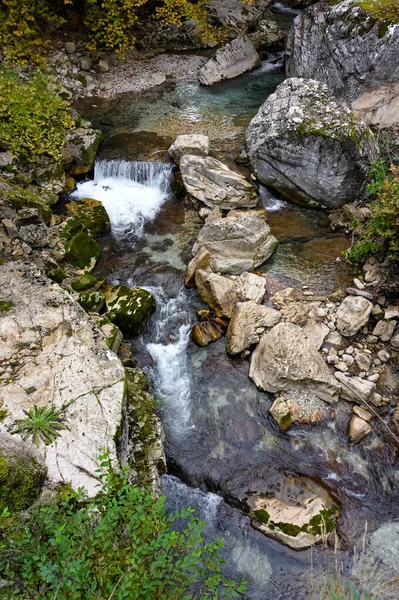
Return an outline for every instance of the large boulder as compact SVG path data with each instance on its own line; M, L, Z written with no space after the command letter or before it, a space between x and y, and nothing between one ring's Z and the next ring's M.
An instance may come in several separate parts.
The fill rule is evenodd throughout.
M376 158L376 147L372 133L366 125L356 119L352 112L331 95L327 86L316 81L294 78L284 81L261 107L247 129L246 138L250 163L258 178L263 184L271 186L294 202L305 205L317 205L329 208L335 208L356 199L366 183L369 164Z
M92 129L79 128L71 131L66 134L66 154L65 159L69 174L83 174L87 173L93 168L97 151L102 140L102 132L98 130Z
M259 22L269 15L272 2L272 0L261 0L253 3L249 3L244 0L209 0L207 7L208 14L207 19L211 24L224 27L236 32L253 31Z
M223 317L231 318L236 300L235 287L235 282L229 278L206 271L197 270L195 276L195 281L197 290L203 301L213 309L218 317Z
M111 322L115 323L121 330L129 335L140 335L142 332L149 318L156 308L155 300L151 293L142 288L130 288L126 286L107 286L105 289L105 298L108 311L107 316Z
M399 25L375 20L367 11L360 7L358 0L346 0L334 6L325 2L311 7L295 19L288 37L286 52L286 66L288 76L316 79L326 84L334 95L344 100L354 109L356 114L370 122L386 127L399 120L399 112L394 109L399 106L399 87L394 85L399 82Z
M224 218L220 217L208 219L199 233L197 240L193 248L194 255L204 249L210 253L209 264L212 271L221 273L234 274L239 274L245 271L252 270L259 266L269 258L275 251L278 245L277 239L271 234L269 225L254 211L232 211Z
M199 80L204 85L211 85L220 81L233 78L253 69L260 65L260 57L250 40L245 36L241 36L217 50L213 57L201 67L199 74Z
M15 222L20 238L31 247L36 248L43 247L49 244L50 240L49 231L38 208L26 208L18 211Z
M302 329L298 326L288 322L281 322L263 335L251 358L251 362L249 374L259 389L274 392L299 388L304 388L311 391L323 400L333 402L339 388L322 357L316 349L312 340L308 338Z
M268 306L260 305L252 301L246 302L238 302L234 308L227 332L226 349L229 354L238 354L252 345L258 343L266 328L274 327L281 319L281 313L278 311Z
M66 213L74 218L74 223L79 223L93 236L101 235L110 230L111 226L109 217L103 205L100 201L90 198L83 198L66 204Z
M179 135L170 147L168 151L174 161L178 164L183 155L187 154L192 155L205 156L209 154L209 137L201 134L182 134L184 135Z
M217 207L228 210L233 208L252 207L256 206L258 199L256 189L247 179L240 174L234 171L218 160L212 157L206 156L199 156L192 154L184 154L180 161L180 169L184 185L188 192L193 196L211 208Z
M120 427L125 390L125 374L123 366L115 354L110 351L99 328L65 290L42 275L36 267L22 262L14 262L0 266L0 287L2 295L7 298L8 308L0 312L0 363L8 365L9 376L0 380L0 398L7 415L0 425L0 433L15 428L17 420L26 418L24 410L28 411L35 405L42 407L48 406L60 411L67 428L60 430L54 442L48 445L39 440L38 450L47 469L47 476L51 484L69 483L75 490L83 486L91 496L98 492L98 457L105 447L109 452L111 461L117 465L115 439ZM15 434L15 439L20 440L19 434Z
M342 302L339 307L336 314L337 320L337 328L340 333L346 337L350 337L356 334L368 321L374 305L367 299L360 296L347 296Z
M65 259L71 264L83 270L91 271L94 267L98 259L101 255L101 246L92 238L89 235L82 231L75 235L66 243L65 250Z

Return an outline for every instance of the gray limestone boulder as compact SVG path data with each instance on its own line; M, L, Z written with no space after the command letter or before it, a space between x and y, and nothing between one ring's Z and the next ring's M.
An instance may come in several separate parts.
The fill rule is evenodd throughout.
M258 304L252 301L247 302L238 302L235 307L232 316L227 332L226 349L229 354L238 354L252 345L258 343L266 328L274 327L281 319L281 313L278 311L268 306Z
M324 360L314 345L314 341L306 336L305 332L298 326L288 322L280 322L264 334L252 355L249 374L259 389L273 393L296 388L303 388L312 392L321 399L330 402L335 400L339 389Z
M369 165L377 156L374 138L369 128L355 117L349 109L333 97L326 86L316 81L294 78L284 81L261 107L247 129L246 138L249 159L254 172L262 183L272 187L292 201L303 205L335 208L356 199L362 191L366 182Z
M49 244L50 238L49 231L38 208L26 208L19 211L16 216L15 224L18 230L19 237L30 246L34 248L44 247Z
M356 114L372 123L387 126L399 121L399 113L393 110L399 106L399 79L399 24L389 24L375 19L354 0L346 0L335 5L322 2L309 8L295 19L288 36L286 50L286 66L288 76L315 79L328 85L331 92L337 97L343 99L355 110Z
M209 154L209 137L201 134L185 134L183 135L179 135L170 147L168 151L171 156L176 163L178 164L183 155L189 154L190 155L205 156Z
M88 173L94 165L96 154L103 137L101 131L89 128L79 128L66 133L66 151L67 151L65 159L68 163L67 169L70 174L75 175Z
M217 50L213 57L201 67L199 74L200 83L208 86L223 80L233 78L253 69L260 65L260 58L249 38L245 36L241 36Z
M271 233L270 226L254 211L230 211L226 217L208 219L199 233L193 249L194 256L203 249L209 251L209 268L215 272L237 275L247 271L252 270L264 263L277 249L278 241Z
M212 157L206 156L199 156L192 154L184 154L180 161L180 169L184 185L188 192L193 196L208 206L212 208L216 207L228 210L235 208L253 207L257 205L258 199L256 189L247 179L240 174L234 171L218 160Z
M207 10L208 14L207 19L212 25L221 26L234 31L246 31L253 30L259 22L270 14L270 9L272 4L272 0L260 0L256 2L249 3L244 0L210 0L207 4Z
M373 308L372 302L360 296L347 296L338 308L336 315L337 321L336 325L339 332L346 337L350 337L356 334L368 321Z

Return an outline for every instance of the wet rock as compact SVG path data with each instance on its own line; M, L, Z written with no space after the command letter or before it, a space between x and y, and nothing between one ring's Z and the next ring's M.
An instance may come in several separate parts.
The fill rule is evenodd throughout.
M208 136L197 134L187 134L183 135L179 135L170 147L168 151L171 156L176 163L179 164L181 157L186 154L191 155L205 156L209 154L209 149L210 145Z
M271 307L260 305L252 301L246 302L238 302L234 308L227 332L226 349L229 354L238 354L252 345L258 343L266 328L274 327L281 319L281 313Z
M52 215L51 209L49 208L44 200L34 193L16 185L10 183L0 178L0 219L13 219L15 216L17 211L26 208L36 208L43 217L45 223L49 223Z
M358 197L365 184L369 165L376 157L376 145L371 131L329 92L327 86L316 81L300 79L288 79L280 85L261 107L247 129L246 140L250 163L259 180L264 184L271 186L290 200L303 205L335 208Z
M379 337L381 341L386 342L391 339L396 326L396 321L386 321L380 320L376 325L373 331L373 335Z
M98 259L101 255L101 246L87 234L83 232L80 232L68 241L65 247L65 259L71 264L83 270L91 271L94 267Z
M224 218L218 217L207 220L200 232L193 248L193 255L203 249L207 250L211 256L209 264L212 271L222 273L237 274L255 269L268 259L277 249L278 241L271 233L269 225L253 211L232 211Z
M348 296L343 301L336 312L337 320L336 326L339 332L346 337L350 337L354 335L368 322L373 306L371 302L365 298L358 296Z
M95 236L102 235L111 229L109 217L102 203L97 200L89 198L83 198L66 204L66 213L74 218L75 222L80 223L89 233L91 235Z
M236 280L236 293L237 301L240 302L252 301L258 304L262 304L266 291L267 284L265 279L253 273L243 272Z
M393 112L398 105L399 86L399 65L397 59L399 51L399 24L388 25L376 20L354 0L347 0L335 6L324 3L312 7L296 18L289 34L286 48L287 58L286 68L289 77L302 77L315 79L327 84L334 95L345 100L356 112L359 117L384 128L398 121L398 112Z
M371 400L376 388L376 384L359 377L350 377L340 372L335 372L335 377L339 382L341 387L341 391L340 395L346 400L360 402L367 402Z
M371 420L373 415L368 411L364 409L359 406L354 406L352 410L355 415L367 422Z
M207 157L185 154L180 161L180 169L184 185L188 192L193 196L211 208L217 207L228 210L234 208L255 207L258 201L256 190L254 186L240 174L230 169L224 164L212 157L206 156Z
M18 368L10 382L0 381L0 396L4 401L3 408L8 410L8 415L0 425L0 431L14 427L17 420L25 417L24 410L29 410L34 404L56 408L63 411L63 417L68 429L61 430L55 441L47 447L40 441L38 449L48 470L48 479L52 485L68 482L76 490L83 486L91 496L98 493L98 457L105 447L109 452L112 463L117 464L116 450L114 438L120 424L122 414L121 409L125 393L125 374L121 363L105 344L104 338L97 326L68 293L48 279L33 265L19 262L0 265L0 289L13 304L11 310L0 313L0 358L8 362L18 352ZM23 353L19 350L21 346L28 351Z
M207 346L211 343L219 340L226 334L228 323L224 319L218 318L202 321L194 325L191 332L191 338L198 346L203 347Z
M196 270L195 281L197 290L203 301L213 309L218 317L224 316L230 318L232 314L234 306L236 302L235 285L234 281L220 275L200 270Z
M79 128L67 133L65 145L70 157L67 169L71 175L88 173L94 165L96 154L102 139L102 132L98 130Z
M49 230L45 224L41 214L37 208L26 208L19 211L16 216L15 224L20 238L32 248L40 248L48 245L50 241Z
M12 156L9 152L5 151L7 152L0 152L0 169L3 169L9 167L13 164L14 160Z
M339 514L338 508L326 490L315 482L305 477L287 477L281 483L276 490L260 495L251 496L248 502L253 525L265 534L297 550L302 550L322 541L324 536L329 534L335 528L335 521Z
M399 318L399 305L389 305L386 309L384 314L384 318L387 319L395 319Z
M291 323L286 322L278 324L263 335L251 358L251 362L249 374L259 389L271 392L289 390L296 388L304 388L312 392L323 400L330 402L334 401L338 387L322 357L315 348L313 342L306 335L300 327Z
M75 291L79 292L80 291L84 291L94 286L97 282L97 278L92 276L90 273L85 273L71 280L71 288Z
M43 190L54 196L54 200L52 203L56 202L58 198L57 195L65 189L66 178L64 168L61 161L47 160L41 160L41 163L34 170L32 174L33 181Z
M30 506L38 497L45 480L47 470L44 463L43 457L33 444L24 441L17 436L14 436L4 430L0 432L0 509L1 513L7 507L11 512L24 510Z
M347 435L351 444L356 444L360 442L364 437L370 433L372 429L368 422L356 415L351 417L351 418L348 424Z
M251 70L260 65L260 57L249 39L245 36L241 36L217 50L214 56L202 66L199 72L199 81L204 85L211 85L222 80L234 78L243 73Z
M129 288L126 286L106 286L104 293L108 312L107 316L110 321L114 323L125 333L129 335L140 335L142 332L150 316L155 312L156 306L155 299L148 291L141 288Z

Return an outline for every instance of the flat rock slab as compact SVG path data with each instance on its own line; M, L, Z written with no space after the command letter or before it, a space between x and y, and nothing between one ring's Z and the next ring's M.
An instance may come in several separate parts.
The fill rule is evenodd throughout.
M12 374L0 382L0 397L3 402L2 409L8 409L8 415L0 425L0 432L14 425L17 420L25 417L24 410L29 410L33 406L52 406L62 411L68 428L60 431L56 441L46 447L41 441L38 448L48 470L48 478L52 484L69 483L75 490L83 486L91 496L98 491L97 459L105 447L110 454L111 461L116 461L115 437L120 424L125 385L125 374L123 366L117 357L107 346L104 335L95 323L67 292L43 276L37 268L28 263L14 262L0 266L0 288L3 297L10 306L0 313L0 365L11 365Z
M249 71L260 65L260 56L247 36L241 36L217 50L215 54L200 70L199 75L199 79L202 84L208 86L223 80L236 77L247 71Z

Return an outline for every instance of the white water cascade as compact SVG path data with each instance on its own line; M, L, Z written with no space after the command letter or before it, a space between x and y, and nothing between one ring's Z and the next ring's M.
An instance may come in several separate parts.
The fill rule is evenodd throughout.
M169 196L169 185L172 167L169 163L108 160L101 160L96 162L94 172L94 180L86 181L79 184L76 191L72 194L72 198L92 198L102 202L110 218L113 235L118 239L132 235L139 237L143 235L145 223L153 220Z

